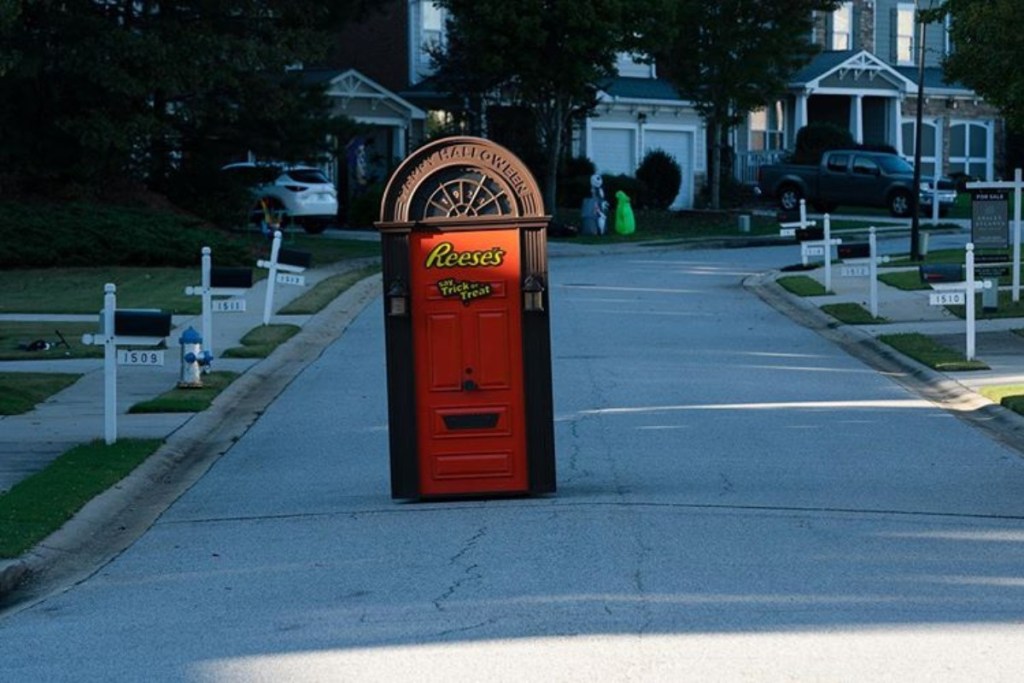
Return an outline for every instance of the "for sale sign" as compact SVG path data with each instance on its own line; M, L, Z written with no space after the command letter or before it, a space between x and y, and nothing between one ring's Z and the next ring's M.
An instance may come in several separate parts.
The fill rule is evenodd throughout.
M998 191L985 190L975 192L972 198L972 241L976 249L1007 249L1009 245L1009 226L1007 193Z

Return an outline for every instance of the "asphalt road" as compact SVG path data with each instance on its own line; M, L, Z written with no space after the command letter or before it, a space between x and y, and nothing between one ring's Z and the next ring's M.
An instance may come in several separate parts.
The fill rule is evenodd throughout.
M132 546L87 580L0 618L0 681L589 680L1016 681L1024 665L1024 458L771 308L742 285L747 276L792 262L793 248L718 251L642 251L551 260L558 494L544 498L406 504L389 499L384 353L379 302L372 303L325 353L294 381L233 448Z

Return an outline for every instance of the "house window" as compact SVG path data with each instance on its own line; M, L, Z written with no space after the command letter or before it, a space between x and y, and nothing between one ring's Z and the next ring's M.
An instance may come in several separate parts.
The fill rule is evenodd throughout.
M989 162L989 127L984 123L962 121L950 123L950 174L964 174L973 178L987 179Z
M761 151L780 150L784 147L783 134L783 115L781 102L776 102L774 105L751 112L749 120L749 151Z
M428 75L433 72L433 64L428 50L444 45L446 15L444 10L435 5L433 0L414 0L412 17L413 21L413 37L414 55L414 73L420 77Z
M853 2L844 2L831 14L831 27L830 48L833 50L852 50Z
M937 168L937 136L939 129L935 121L922 121L921 175L927 178L935 175ZM914 147L916 126L914 119L904 119L902 123L902 156L913 164L915 153Z
M895 22L895 44L896 60L898 64L911 65L915 63L915 53L916 49L915 30L916 26L915 17L915 5L911 3L899 3L896 13Z

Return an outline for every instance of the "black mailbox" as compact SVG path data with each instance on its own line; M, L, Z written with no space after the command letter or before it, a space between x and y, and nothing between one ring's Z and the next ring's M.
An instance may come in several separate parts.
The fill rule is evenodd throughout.
M851 243L849 244L841 244L837 246L837 255L840 260L862 258L870 258L871 254L870 243Z
M926 264L919 267L920 278L922 282L928 283L959 282L963 281L963 266L959 264Z
M810 227L806 228L797 228L795 232L795 237L798 242L813 241L819 241L824 239L824 229L819 227Z
M252 287L253 281L253 277L252 270L248 268L234 267L217 267L210 270L210 287L233 288L242 288L246 289Z
M779 211L777 214L777 220L780 224L793 223L800 221L800 215L798 211Z
M283 248L279 250L277 263L302 268L307 268L311 267L312 259L312 254L308 252Z
M114 315L114 333L116 337L157 337L162 338L170 335L172 324L172 317L170 313L152 309L117 309Z

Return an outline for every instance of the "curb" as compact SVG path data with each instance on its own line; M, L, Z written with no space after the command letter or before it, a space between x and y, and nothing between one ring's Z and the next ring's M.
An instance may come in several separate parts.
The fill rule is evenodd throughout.
M746 277L743 286L781 313L832 342L850 355L919 396L954 414L958 418L987 433L989 437L1016 451L1020 457L1024 457L1024 416L994 403L952 378L901 354L862 329L840 323L820 310L815 304L792 296L774 281L781 274L778 270Z
M249 368L217 397L207 410L195 414L166 438L164 444L124 479L83 506L68 522L20 558L0 561L0 604L16 590L28 592L18 603L31 604L62 585L70 585L88 578L138 539L153 523L244 435L264 411L327 346L338 338L380 291L380 274L375 274L353 285L303 325L301 331L263 360Z

